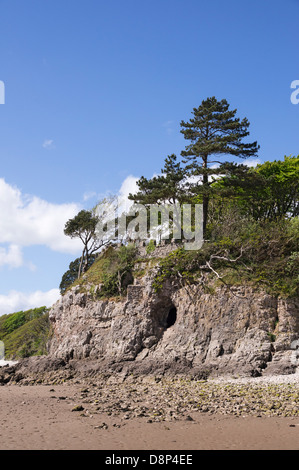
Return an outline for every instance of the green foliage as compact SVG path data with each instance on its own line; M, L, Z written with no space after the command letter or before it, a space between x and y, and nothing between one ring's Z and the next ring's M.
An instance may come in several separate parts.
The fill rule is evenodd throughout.
M286 272L290 275L294 276L298 283L299 283L299 252L293 252L289 257L286 267Z
M225 155L233 157L246 158L255 156L259 148L256 142L244 144L243 139L249 135L249 123L246 117L242 120L236 117L236 110L230 110L226 100L218 101L214 96L203 101L199 107L192 110L193 117L187 122L181 120L181 132L186 140L190 142L181 153L182 162L177 161L176 155L171 155L166 158L164 167L161 171L161 175L148 179L142 176L137 183L139 190L135 195L130 194L129 199L142 204L157 204L166 203L170 204L192 202L203 203L203 232L205 237L207 225L209 200L221 187L214 184L216 177L228 171L231 175L239 168L234 164L222 164L217 160ZM220 168L215 168L215 163L220 164Z
M127 285L133 282L132 272L134 261L136 254L136 249L134 245L129 245L125 246L121 246L118 250L115 250L114 255L105 263L102 275L102 288L99 294L103 297L110 297L120 295L126 292Z
M181 163L177 161L177 156L173 154L164 159L164 166L161 170L161 174L150 179L148 179L143 176L136 182L139 190L135 195L130 194L128 198L142 204L155 204L165 202L171 203L182 202L186 197L186 192L182 187L182 183L186 176L186 171L181 167Z
M136 255L136 247L132 244L127 244L129 245L124 245L120 247L117 251L117 256L119 263L119 265L118 265L120 269L130 269L133 267L133 263L135 259Z
M228 198L241 208L245 214L257 220L275 220L284 217L295 217L299 215L299 157L289 157L285 156L283 161L276 160L272 162L269 161L259 165L255 168L249 168L243 165L226 164L221 167L225 176L221 178L218 182L214 184L214 188L220 189L225 197Z
M293 219L282 219L278 221L252 222L250 219L246 225L246 219L242 218L242 224L237 217L235 221L231 220L231 226L221 225L214 230L210 227L213 236L211 241L204 244L199 251L186 251L182 248L171 253L159 263L159 270L156 276L154 286L157 290L161 289L166 279L173 278L180 278L188 283L195 282L204 274L217 281L229 285L244 284L258 286L272 294L286 296L299 296L299 256L298 252L299 232L294 229L297 224ZM218 279L215 274L208 266L207 261L218 274Z
M6 357L13 358L20 358L39 355L43 355L47 354L46 344L49 336L49 328L48 313L42 317L34 319L26 323L13 332L13 333L4 339Z
M74 218L70 219L66 222L64 230L64 234L72 238L80 238L83 244L83 248L82 255L78 270L78 278L80 277L81 273L86 271L90 265L90 259L91 255L99 249L102 245L102 240L97 240L96 233L96 228L99 221L98 217L94 215L92 211L81 210Z
M163 286L164 281L171 278L177 278L181 276L186 280L193 281L194 279L193 275L197 272L197 261L199 261L200 253L196 251L186 251L183 247L173 251L159 262L159 270L154 280L153 286L156 291L160 290Z
M204 99L198 108L193 108L193 118L188 122L181 121L181 132L190 143L181 154L188 160L195 160L199 157L207 157L211 155L217 155L228 154L243 158L255 156L259 148L256 142L250 143L242 143L242 140L249 135L248 129L250 125L246 117L241 121L236 116L236 110L230 110L228 102L224 99L219 101L214 97Z
M94 297L97 298L108 298L123 295L126 291L127 285L133 282L132 272L136 256L136 249L133 244L129 244L117 248L112 246L107 249L103 254L99 256L83 277L73 283L73 285L77 285L84 290L84 286L90 284L93 286L101 285L101 289L97 291Z
M167 278L174 277L190 282L209 276L216 276L218 282L224 282L227 286L244 282L262 286L270 292L278 295L291 296L299 294L299 234L299 157L285 156L283 161L277 160L266 162L253 168L238 163L217 161L225 156L243 158L256 156L259 148L257 142L248 143L244 141L249 135L249 123L246 117L241 120L236 117L236 109L231 110L227 101L213 97L203 100L198 108L194 108L189 122L181 121L181 131L188 144L181 153L181 163L174 154L167 157L160 174L150 179L142 176L137 183L139 191L128 198L143 205L158 204L194 204L199 203L203 205L203 231L205 243L199 251L176 250L160 261L159 270L155 280L155 288L160 289ZM109 251L92 265L82 283L102 284L101 295L108 296L123 294L131 276L134 257L127 248ZM170 233L177 233L177 213L170 215ZM162 208L156 206L158 223L163 220ZM79 236L72 225L69 229L69 236ZM154 249L152 240L146 250L149 255ZM190 226L182 229L192 229L194 220L190 219ZM86 216L82 210L80 217ZM71 280L71 275L65 281Z
M65 235L69 236L72 238L77 238L77 237L81 239L83 243L92 235L94 234L98 220L98 218L94 216L91 211L81 210L74 218L70 219L66 222L64 231Z
M298 238L299 228L299 217L293 217L295 218L291 219L288 225L288 235L293 238L297 239Z
M4 342L6 359L16 359L33 355L41 355L47 353L46 348L50 328L48 316L48 309L45 307L41 307L26 311L22 311L11 314L0 316L0 340Z
M230 110L228 102L224 99L219 101L214 97L205 99L198 108L193 108L193 117L187 122L181 120L181 132L190 143L181 154L184 158L183 163L187 164L186 169L188 176L199 177L201 179L189 184L189 189L192 194L201 196L203 207L203 232L205 237L208 215L208 209L210 197L215 190L212 186L214 181L214 175L221 174L219 169L214 169L213 164L219 164L218 158L228 155L232 157L246 158L254 156L257 154L259 147L256 142L250 143L244 143L243 139L249 135L248 129L250 125L246 117L241 121L236 116L236 110Z
M151 239L148 244L146 248L146 252L147 254L151 254L154 250L155 252L156 247L154 242L155 241Z
M61 295L62 294L63 295L66 291L74 282L78 277L81 259L77 258L76 260L72 261L69 265L69 269L63 274L61 282L59 287ZM91 255L88 260L87 269L91 268L90 267L94 262L96 258L96 256L95 255Z
M9 334L13 332L16 329L23 325L26 321L25 317L25 313L22 311L18 312L14 314L9 316L8 317L3 323L3 330L5 334Z
M267 218L271 219L278 218L285 216L294 217L299 215L299 156L295 157L285 156L283 161L277 160L270 162L269 161L257 166L255 170L259 176L264 177L267 183L263 194L265 202L268 202L267 213Z

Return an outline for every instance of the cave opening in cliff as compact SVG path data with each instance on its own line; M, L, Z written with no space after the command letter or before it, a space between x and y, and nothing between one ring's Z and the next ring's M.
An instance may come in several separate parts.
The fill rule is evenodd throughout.
M166 328L169 328L175 324L177 317L177 310L175 306L172 306L169 310L168 315L166 319Z

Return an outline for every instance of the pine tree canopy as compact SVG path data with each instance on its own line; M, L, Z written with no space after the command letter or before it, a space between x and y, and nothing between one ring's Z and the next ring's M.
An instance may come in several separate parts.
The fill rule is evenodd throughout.
M246 117L241 122L240 118L235 117L237 110L229 110L229 105L225 99L219 101L214 97L204 99L198 108L194 108L192 113L194 117L188 122L181 121L181 132L190 143L181 154L185 158L185 162L196 160L198 156L207 159L211 155L217 156L227 154L242 158L248 158L256 155L259 148L257 142L249 143L244 143L243 139L249 135L248 129L250 125ZM207 163L220 163L214 160Z
M181 166L180 162L177 162L177 157L173 154L165 158L165 165L161 170L161 174L150 179L148 179L142 176L137 182L139 190L135 195L130 194L128 198L142 204L153 204L165 202L173 203L180 202L184 199L186 199L186 188L183 187L183 183L186 176L186 171Z

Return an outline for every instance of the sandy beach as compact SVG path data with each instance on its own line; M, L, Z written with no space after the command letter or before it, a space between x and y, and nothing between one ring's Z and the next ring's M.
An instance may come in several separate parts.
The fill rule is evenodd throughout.
M0 450L172 450L299 450L299 416L282 417L278 416L263 417L251 416L236 416L195 412L183 418L172 421L153 422L143 417L127 419L126 415L115 415L111 413L96 412L91 403L82 403L82 385L76 384L66 385L12 385L0 387Z

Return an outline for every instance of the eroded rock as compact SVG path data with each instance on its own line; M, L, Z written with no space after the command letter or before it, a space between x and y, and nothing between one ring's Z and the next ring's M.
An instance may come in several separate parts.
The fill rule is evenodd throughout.
M51 357L67 361L71 359L80 360L88 358L93 361L114 366L115 370L139 371L144 373L158 371L163 374L168 370L185 371L214 376L225 374L257 376L271 370L278 374L293 373L296 369L298 360L292 346L299 338L299 300L282 300L248 287L238 287L228 290L225 286L216 288L212 294L205 292L201 286L181 287L174 282L167 281L158 294L153 288L151 275L147 275L138 285L129 285L127 298L120 301L96 300L90 295L71 291L65 294L51 309L49 318L53 326L53 334L49 346L49 353ZM170 323L169 317L171 310L173 318Z

